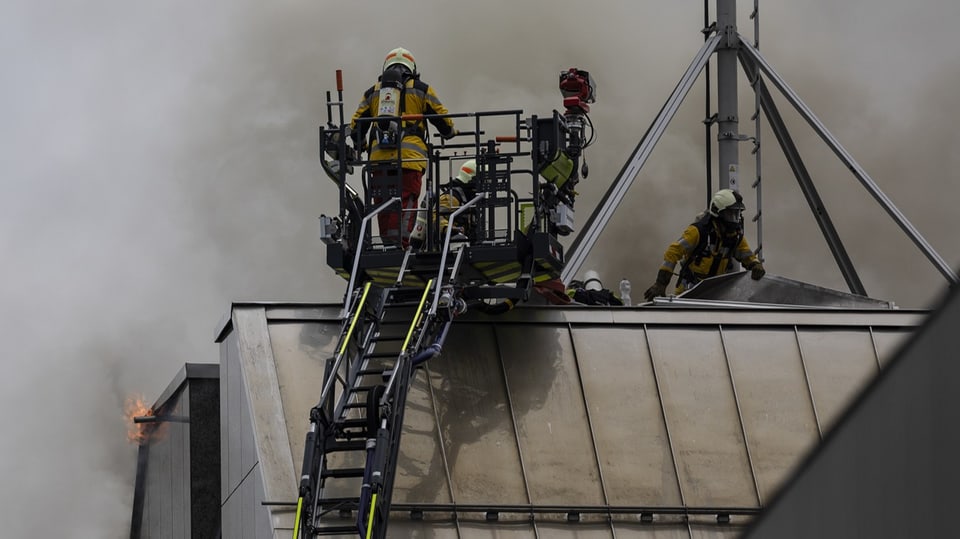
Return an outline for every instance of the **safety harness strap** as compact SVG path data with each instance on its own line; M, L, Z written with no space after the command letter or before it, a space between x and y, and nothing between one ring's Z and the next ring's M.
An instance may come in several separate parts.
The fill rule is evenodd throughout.
M689 256L687 256L679 272L679 279L693 285L703 279L694 273L689 267L694 263L699 263L703 258L712 242L710 240L716 238L716 243L720 244L706 276L715 276L722 261L731 258L735 248L742 241L743 233L741 228L737 234L720 237L711 221L711 216L708 214L692 224L697 227L699 239L696 246Z

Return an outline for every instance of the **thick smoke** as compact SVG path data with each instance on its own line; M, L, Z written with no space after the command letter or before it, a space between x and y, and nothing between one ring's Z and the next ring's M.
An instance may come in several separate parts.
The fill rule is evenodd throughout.
M376 75L386 51L400 44L414 51L425 78L452 111L516 108L542 115L561 105L555 81L560 70L573 66L591 70L600 85L592 117L600 136L587 155L592 170L577 207L581 224L624 163L701 44L702 4L623 0L600 3L487 1L461 4L432 0L410 6L385 2L72 2L56 6L22 0L6 7L0 26L5 75L0 91L5 127L0 133L0 173L4 187L1 236L5 267L2 322L7 374L1 379L0 516L7 537L26 537L42 526L60 525L71 538L127 537L136 449L126 443L122 399L134 391L155 398L184 362L216 362L215 325L233 300L338 301L345 285L325 265L315 217L332 211L333 188L316 165L316 127L326 120L322 95L334 86L334 69L345 70L347 115ZM911 4L819 1L764 4L761 50L935 248L956 267L960 248L947 221L960 197L954 116L960 62L950 35L960 4L934 0ZM611 283L627 275L639 290L654 277L663 249L704 205L703 91L698 83L655 151L589 262ZM908 307L922 307L942 292L944 280L795 115L784 113L869 293ZM843 290L843 281L769 133L764 133L764 248L769 272ZM752 35L748 3L740 2L742 33ZM751 155L743 148L744 178L752 174ZM741 131L752 133L748 113L741 113ZM745 107L751 103L745 82L740 89Z

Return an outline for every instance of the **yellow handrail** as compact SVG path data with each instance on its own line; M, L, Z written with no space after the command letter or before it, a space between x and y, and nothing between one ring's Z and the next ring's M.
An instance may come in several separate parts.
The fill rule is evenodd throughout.
M406 351L414 330L418 324L423 311L423 308L432 286L434 280L430 279L425 288L417 310L413 318L412 324L409 329L405 340L401 349L401 352Z
M298 535L302 506L303 502L303 498L304 497L300 496L298 501L293 531L293 539L298 539Z
M356 311L349 327L347 334L346 334L339 352L340 355L344 354L348 343L361 312L371 285L371 282L368 281L365 285L363 293L359 302L356 308Z
M375 509L377 497L377 492L372 495L367 527L366 539L371 539L373 521Z

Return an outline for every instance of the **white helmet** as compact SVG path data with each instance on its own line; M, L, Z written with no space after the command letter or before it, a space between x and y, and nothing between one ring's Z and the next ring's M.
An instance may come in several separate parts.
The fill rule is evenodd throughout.
M383 71L386 71L389 66L399 64L407 68L411 74L416 73L416 63L413 55L409 50L399 47L390 51L384 60Z
M476 174L476 161L472 159L465 162L461 167L457 175L457 179L462 183L467 184L471 182Z
M708 211L711 216L718 217L723 213L725 221L736 222L740 220L740 213L745 207L742 201L742 195L731 189L722 189L713 194ZM730 210L725 213L724 210Z
M597 272L593 270L588 270L584 275L584 288L587 290L599 291L603 288Z

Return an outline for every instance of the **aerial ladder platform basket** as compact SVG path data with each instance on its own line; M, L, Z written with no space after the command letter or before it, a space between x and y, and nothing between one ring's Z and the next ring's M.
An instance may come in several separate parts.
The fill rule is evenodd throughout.
M587 71L572 69L559 75L565 110L546 117L523 118L520 110L445 114L460 123L473 122L473 130L461 130L455 139L432 141L427 131L429 164L425 175L426 193L419 209L403 209L400 202L402 161L399 151L395 160L373 162L361 158L363 143L357 136L365 122L390 121L400 124L432 119L427 114L358 119L354 131L343 120L342 79L338 71L338 101L333 101L328 91L328 123L320 127L320 157L324 172L339 188L339 214L321 217L321 238L327 246L327 263L347 281L341 330L333 357L328 358L318 401L309 414L293 538L335 535L382 539L386 534L407 394L415 369L440 351L454 317L472 307L494 314L528 299L536 284L559 280L565 263L560 237L573 231L575 185L587 171L580 161L594 134L587 114L595 89ZM414 249L373 234L372 222L384 213L396 212L399 219L412 210L425 228L423 240ZM452 170L468 159L476 159L477 172L472 183L474 196L454 209L441 207L438 196ZM489 137L484 129L488 121L512 122L512 133ZM350 178L359 172L361 189L351 187ZM470 222L455 235L455 223ZM334 108L339 112L339 124L333 123ZM441 217L452 225L440 229Z

